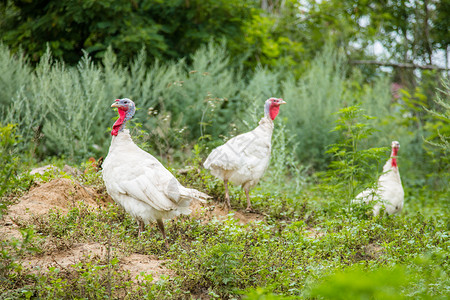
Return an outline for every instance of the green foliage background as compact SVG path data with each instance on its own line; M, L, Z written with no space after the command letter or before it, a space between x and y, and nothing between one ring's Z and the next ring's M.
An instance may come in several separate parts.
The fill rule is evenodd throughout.
M210 150L237 134L253 129L262 116L264 100L275 95L287 100L275 122L271 163L261 183L251 191L253 206L266 220L240 226L230 215L225 222L202 222L202 218L181 218L167 225L171 249L165 253L156 228L151 226L142 238L136 236L133 220L115 206L93 211L86 207L75 207L66 215L54 213L34 219L32 223L19 223L23 239L1 240L0 297L52 299L56 297L97 298L111 297L111 288L132 298L169 299L203 295L213 298L281 299L350 298L399 299L403 298L446 299L449 293L449 137L450 129L448 72L434 68L436 54L448 54L449 36L448 1L249 1L193 0L99 1L1 1L0 5L0 160L0 214L37 180L46 181L65 174L28 175L31 168L49 163L77 165L85 170L88 157L105 157L109 148L111 127L117 116L109 105L117 98L132 98L139 109L129 126L136 143L157 157L186 185L207 192L219 202L223 197L223 185L200 166ZM399 163L405 194L405 207L400 216L371 218L368 207L347 209L354 194L375 183L393 140L400 141ZM44 276L25 275L19 262L27 255L45 253L47 245L70 247L78 242L111 243L117 250L108 261L92 259L75 264L68 273L54 268ZM118 257L124 253L140 253L168 260L178 276L152 283L151 275L145 275L137 288L118 268ZM405 68L383 69L354 60L374 60L433 66L429 70ZM91 170L75 180L102 188L101 176ZM243 196L239 188L231 187L232 207L243 208ZM377 42L388 51L377 55L371 50ZM178 168L188 170L179 175Z

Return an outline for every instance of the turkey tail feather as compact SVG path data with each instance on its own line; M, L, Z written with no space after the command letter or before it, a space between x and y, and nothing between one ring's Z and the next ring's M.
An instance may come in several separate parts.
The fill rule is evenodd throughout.
M194 189L186 188L185 189L185 193L184 191L181 195L181 199L192 200L190 199L195 199L201 202L205 203L207 199L213 198L212 197L204 193Z

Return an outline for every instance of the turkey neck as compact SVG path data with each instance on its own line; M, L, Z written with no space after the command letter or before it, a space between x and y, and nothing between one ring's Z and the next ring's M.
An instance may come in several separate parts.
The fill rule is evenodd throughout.
M274 105L269 102L265 104L264 111L265 116L273 121L275 119L279 112L280 106L278 105Z
M261 119L259 122L259 127L265 130L270 132L271 135L272 133L274 128L274 124L270 117L266 116L262 118Z
M398 167L397 164L397 158L398 148L392 148L391 159L391 165L393 168L397 168Z
M118 109L119 117L119 119L114 123L113 128L111 132L111 135L115 136L124 129L125 129L126 123L129 119L130 120L134 115L135 110L132 107L127 110Z
M278 112L278 109L274 115L274 112L271 112L271 105L270 103L266 103L264 109L264 117L259 121L259 125L260 127L270 131L270 133L271 135L274 127L274 125L273 120L274 120Z

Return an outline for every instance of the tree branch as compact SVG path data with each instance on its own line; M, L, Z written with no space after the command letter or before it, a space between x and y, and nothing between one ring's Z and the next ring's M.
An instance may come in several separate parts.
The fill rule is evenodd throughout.
M351 59L350 64L368 64L381 66L385 66L401 68L407 68L418 69L431 70L448 71L449 69L432 65L420 65L409 63L399 63L383 62L372 60L352 60Z

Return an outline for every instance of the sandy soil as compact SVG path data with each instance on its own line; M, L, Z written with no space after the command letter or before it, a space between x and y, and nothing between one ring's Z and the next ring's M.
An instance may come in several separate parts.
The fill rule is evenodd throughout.
M46 183L40 183L19 199L16 204L9 206L7 213L0 222L0 240L15 238L20 240L22 238L18 225L32 221L33 217L47 214L52 210L57 210L62 214L66 214L72 207L83 203L93 208L103 207L112 200L99 193L92 188L65 178L58 178ZM23 267L35 273L48 271L50 267L65 269L81 261L98 258L106 259L106 246L99 243L79 243L71 245L69 249L50 250L49 254L25 258L22 262ZM164 266L165 261L159 260L155 257L150 255L134 254L122 257L116 253L119 258L119 267L123 270L128 270L132 279L136 282L142 272L152 275L155 282L163 276L174 276L173 272ZM192 217L202 219L207 222L213 219L223 220L227 219L229 213L233 213L233 218L237 219L239 223L244 224L264 219L264 215L242 211L226 210L223 205L210 201L207 205L194 200L191 204Z
M11 220L16 217L27 218L34 216L46 214L51 210L59 210L63 213L67 213L70 208L74 206L79 202L83 202L89 206L94 207L104 206L110 200L101 198L103 197L93 189L66 178L58 178L46 183L34 187L26 194L20 198L17 204L13 205L8 208L8 216Z
M48 214L50 210L58 210L63 214L67 213L71 207L78 205L83 203L94 208L104 206L107 202L113 200L104 197L93 189L82 185L69 179L63 178L59 178L32 188L29 192L20 198L16 204L10 206L7 213L0 222L0 240L15 238L20 240L22 236L19 230L18 224L26 222L35 216ZM32 273L45 272L51 267L55 267L61 269L65 269L84 260L97 258L104 259L106 256L106 247L98 243L80 243L72 245L70 249L55 251L48 255L29 257L22 260L23 267L29 269ZM174 273L163 266L165 261L159 260L156 257L138 254L131 254L130 256L121 258L119 262L119 267L123 270L128 270L132 279L136 281L137 276L143 272L147 274L152 274L154 281L159 280L162 275L170 276Z
M225 220L228 218L228 214L232 214L235 219L242 225L257 221L264 220L265 216L257 213L247 212L244 210L237 210L237 211L233 209L229 210L224 205L213 201L209 201L207 205L198 201L192 201L190 207L192 211L191 216L196 218L200 218L207 222L215 218L219 220Z

